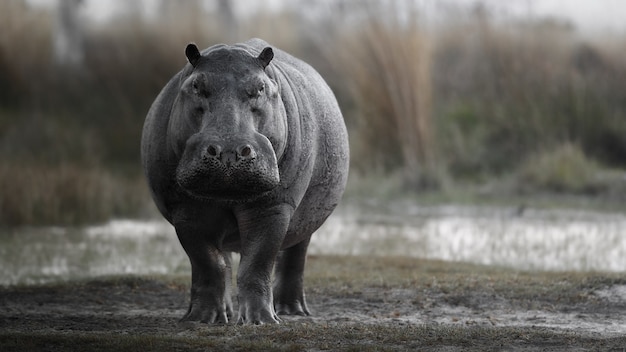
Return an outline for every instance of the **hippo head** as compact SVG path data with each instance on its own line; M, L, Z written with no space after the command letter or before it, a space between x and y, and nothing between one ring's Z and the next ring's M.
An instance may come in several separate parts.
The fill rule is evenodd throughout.
M266 70L274 55L271 48L265 48L257 57L242 48L226 46L220 46L203 55L194 44L189 44L185 52L190 64L185 73L172 110L168 133L170 144L179 161L176 171L176 181L187 193L196 198L230 201L245 201L254 199L270 191L280 184L278 162L285 148L287 131L286 116L276 82L267 75Z

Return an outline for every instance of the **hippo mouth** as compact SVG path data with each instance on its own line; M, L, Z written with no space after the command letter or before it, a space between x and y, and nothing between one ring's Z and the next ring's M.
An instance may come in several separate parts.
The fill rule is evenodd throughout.
M270 193L274 188L267 190L260 190L250 191L226 189L221 190L219 189L194 189L183 186L179 182L179 186L184 190L186 194L192 198L203 201L214 201L230 203L243 203L256 200Z
M250 202L258 199L272 192L270 190L261 192L253 193L249 193L245 192L235 193L231 191L227 192L216 191L206 192L199 192L195 190L191 190L181 186L187 195L194 199L202 201L209 201L227 203L236 203L234 204Z
M206 201L245 202L255 200L269 193L277 187L280 183L280 178L277 171L273 173L271 170L244 168L221 168L208 170L204 168L191 170L184 168L177 169L177 183L186 193L193 198Z

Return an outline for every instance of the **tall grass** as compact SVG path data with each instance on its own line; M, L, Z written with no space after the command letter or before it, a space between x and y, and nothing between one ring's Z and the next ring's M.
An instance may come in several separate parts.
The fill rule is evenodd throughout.
M15 107L24 100L24 95L32 95L46 75L44 76L41 64L42 58L51 57L51 38L52 18L48 12L29 8L22 0L9 0L0 2L0 28L2 33L0 37L0 103L3 109L10 107Z
M345 89L354 105L353 116L347 116L352 124L352 147L353 158L360 161L356 165L363 173L373 168L387 170L399 169L403 170L405 184L413 186L435 185L436 156L437 150L432 122L432 96L431 73L432 48L431 39L425 28L421 26L416 6L393 1L385 5L375 2L366 2L363 7L349 9L357 11L350 14L359 18L356 22L335 20L334 31L340 34L326 50L327 59L335 61L334 69L342 75Z
M0 196L0 224L6 226L56 224L62 225L104 221L113 217L128 216L139 216L145 209L147 200L149 196L143 180L126 178L98 168L85 169L74 165L62 165L54 167L31 165L2 164L0 168L0 183L3 187Z
M327 60L333 62L326 75L335 77L335 85L350 127L354 165L361 173L373 169L391 171L402 169L410 185L440 186L442 179L479 180L516 171L529 157L569 143L579 145L587 157L613 167L626 167L626 120L626 102L619 93L626 90L626 63L622 58L619 41L601 43L583 39L570 25L548 20L513 20L506 22L496 20L486 11L469 11L451 15L443 25L426 27L421 21L420 8L398 0L380 4L373 2L333 11L341 18L333 18L328 29L317 36Z
M626 62L618 57L611 57L597 45L582 41L571 28L550 22L499 24L483 14L445 29L439 36L434 72L439 134L437 140L447 158L450 172L458 176L485 173L500 173L513 169L529 156L543 150L549 150L566 143L578 144L588 156L616 166L626 166L626 140L620 137L626 134L626 101L618 97L626 87Z

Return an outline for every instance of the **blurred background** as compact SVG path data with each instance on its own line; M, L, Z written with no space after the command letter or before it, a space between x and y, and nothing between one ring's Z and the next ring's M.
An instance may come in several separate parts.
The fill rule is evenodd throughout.
M408 1L326 0L249 2L241 0L150 0L138 1L54 0L2 0L0 10L0 226L91 224L121 217L145 217L155 213L140 168L139 145L144 117L161 87L185 65L184 47L191 41L203 48L219 43L231 43L258 36L308 62L325 77L339 100L349 130L352 162L347 198L372 197L384 199L404 195L447 200L497 198L505 199L528 195L565 195L598 199L620 205L626 196L626 26L622 19L626 5L618 0L575 1L531 0L509 1L431 0Z

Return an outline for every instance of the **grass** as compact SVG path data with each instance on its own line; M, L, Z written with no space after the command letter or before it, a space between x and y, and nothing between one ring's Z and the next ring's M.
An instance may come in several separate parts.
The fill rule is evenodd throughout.
M356 24L352 23L342 27L343 21L336 20L336 31L341 34L331 50L341 72L352 79L346 81L346 87L355 103L358 119L352 131L354 136L353 155L357 160L365 158L370 159L369 165L378 165L387 169L400 166L404 174L404 181L416 187L422 183L435 182L434 167L436 148L432 119L431 61L433 57L431 39L419 22L417 6L407 5L401 11L397 2L391 2L391 6L386 9L387 17L378 16L383 5L369 3L361 9L366 19Z
M317 313L326 316L318 319L288 318L279 326L210 326L192 323L175 324L171 315L150 314L174 303L181 308L189 284L181 284L181 277L115 278L33 287L0 288L0 293L11 306L11 310L5 310L0 331L0 345L4 351L48 350L133 351L140 347L144 350L159 351L179 350L184 351L223 349L238 351L297 351L316 350L375 351L464 349L473 351L543 349L562 351L573 349L618 350L626 344L626 338L527 325L518 327L499 324L483 324L427 321L423 323L400 323L391 319L375 318L367 322L341 318L345 309L366 312L376 306L392 307L407 307L426 316L439 306L466 307L480 316L485 306L510 302L511 309L573 312L581 316L595 312L608 315L617 314L625 308L623 304L604 304L592 293L596 290L626 283L622 275L602 273L572 273L520 272L510 269L404 258L334 257L323 256L309 258L305 281L309 294L309 302L318 302ZM415 295L407 301L395 301L390 293L407 290ZM120 306L126 311L135 309L143 312L131 319L127 313L119 313ZM34 302L45 303L34 311L27 307ZM23 309L23 314L10 314L15 309ZM48 312L46 302L50 303L54 310Z
M189 337L161 336L112 336L87 334L80 336L33 334L0 334L0 344L4 351L32 351L36 350L59 351L135 351L139 348L148 351L198 351L228 349L230 351L306 351L312 349L334 351L392 351L461 349L468 351L495 351L511 347L523 349L549 349L555 351L565 351L571 348L610 350L618 351L625 342L624 338L611 338L600 340L596 338L582 338L575 333L567 333L557 336L548 329L527 329L470 327L406 326L402 327L346 326L339 329L333 326L313 327L305 325L282 327L242 327L232 326L211 328L209 332L195 334ZM224 336L237 336L236 340Z
M6 226L35 225L71 225L100 222L115 217L139 215L144 208L149 196L147 188L142 178L130 178L95 167L81 167L74 165L49 166L45 165L21 165L12 163L0 165L0 182L4 188L0 196L0 223Z
M536 183L523 178L524 168L531 167L535 162L528 161L513 172L501 175L482 178L478 180L463 180L443 178L439 189L407 189L402 173L386 173L382 171L374 171L367 173L351 170L346 191L342 203L370 206L379 206L390 203L406 202L423 206L433 206L454 204L475 207L487 206L502 207L518 206L539 209L571 209L612 212L626 212L626 182L623 171L616 169L611 170L596 164L593 160L585 159L597 172L591 173L583 169L584 187L579 189L556 187L543 183ZM551 166L546 169L533 167L532 172L539 174L551 172ZM557 178L550 182L564 182ZM566 177L577 177L580 175L569 175Z
M361 257L322 256L309 258L305 280L311 288L322 287L324 292L360 292L367 288L377 287L382 288L413 288L418 287L455 297L466 295L475 290L512 300L522 300L527 304L555 304L559 302L567 304L574 304L585 294L595 288L617 284L626 282L619 274L600 274L596 277L592 274L581 272L526 272L492 266L477 265L464 263L454 263L432 260L423 260L401 257L379 257L375 258Z

